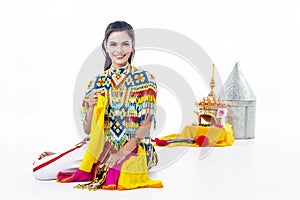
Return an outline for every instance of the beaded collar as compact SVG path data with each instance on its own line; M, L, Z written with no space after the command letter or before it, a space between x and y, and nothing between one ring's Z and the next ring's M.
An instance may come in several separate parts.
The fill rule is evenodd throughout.
M124 84L122 84L129 72L130 68L130 64L128 62L127 65L124 66L118 69L113 69L115 68L111 67L110 66L109 73L111 77L113 86L115 89L120 87L120 86Z

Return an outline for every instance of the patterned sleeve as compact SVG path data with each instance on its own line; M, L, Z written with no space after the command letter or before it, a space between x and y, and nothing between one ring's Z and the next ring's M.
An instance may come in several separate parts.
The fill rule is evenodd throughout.
M94 88L95 83L95 79L94 79L90 81L86 90L85 93L82 103L81 109L80 110L80 114L82 121L84 120L89 108L88 103L89 96L92 92Z
M139 107L138 108L138 115L140 119L140 125L146 119L149 114L150 114L151 126L152 124L155 130L156 126L156 121L155 117L156 109L156 105L157 87L156 82L154 76L148 72L145 71L144 74L145 78L145 82L140 96L138 100Z

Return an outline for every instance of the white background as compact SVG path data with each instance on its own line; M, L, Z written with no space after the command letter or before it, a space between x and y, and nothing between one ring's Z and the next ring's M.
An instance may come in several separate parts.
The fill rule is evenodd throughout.
M263 198L278 199L298 199L299 166L298 143L299 139L298 122L298 94L299 78L296 70L299 66L300 5L299 1L261 0L244 1L238 0L219 1L215 0L200 1L148 0L116 0L112 1L80 0L39 0L10 1L0 1L0 80L1 94L0 125L1 141L0 146L1 160L1 198L8 199L16 198L29 199L65 199L69 197L83 199L121 198L125 199L146 198L158 199L163 198L240 199L259 199ZM162 179L165 187L160 190L146 189L122 192L99 191L94 193L74 190L71 185L35 181L31 175L31 164L38 154L45 150L60 150L75 144L78 140L73 118L73 92L75 81L82 64L90 53L102 42L106 25L116 20L126 20L136 29L143 28L163 28L181 33L198 43L208 54L214 62L223 80L227 78L237 60L241 62L241 68L257 98L256 131L256 139L247 141L239 140L231 147L217 148L204 160L197 159L197 149L190 150L186 156L168 168L153 174L153 177Z

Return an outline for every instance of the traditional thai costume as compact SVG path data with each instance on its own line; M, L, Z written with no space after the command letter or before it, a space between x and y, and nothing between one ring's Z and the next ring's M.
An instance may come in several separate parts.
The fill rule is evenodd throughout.
M150 119L155 128L156 91L157 88L154 76L147 72L134 67L129 64L116 70L111 67L89 83L81 110L83 121L89 108L87 102L90 94L94 92L98 92L98 102L94 109L89 143L83 159L78 169L73 173L59 172L57 176L58 182L90 181L97 179L96 175L102 163L104 163L111 153L117 152L125 145L128 140L132 138L142 122L150 115ZM163 183L159 180L151 180L148 176L148 168L152 166L151 159L153 156L149 150L153 148L150 139L150 133L148 133L143 141L141 141L133 151L121 162L108 170L104 182L95 186L93 182L87 186L97 189L119 190L141 188L161 188Z

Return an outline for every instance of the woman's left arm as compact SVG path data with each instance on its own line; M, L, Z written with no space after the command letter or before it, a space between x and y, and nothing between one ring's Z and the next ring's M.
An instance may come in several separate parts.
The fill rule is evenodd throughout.
M116 164L118 164L123 160L124 160L126 156L132 152L137 146L144 137L149 133L151 126L151 121L150 108L149 110L146 119L144 120L136 131L134 137L133 137L117 152L113 154L112 153L106 162L106 164L107 166L112 167Z
M140 142L141 140L145 138L145 136L149 133L151 126L151 116L149 111L147 115L147 118L144 120L136 131L133 137L125 144L121 150L129 153L133 151Z

